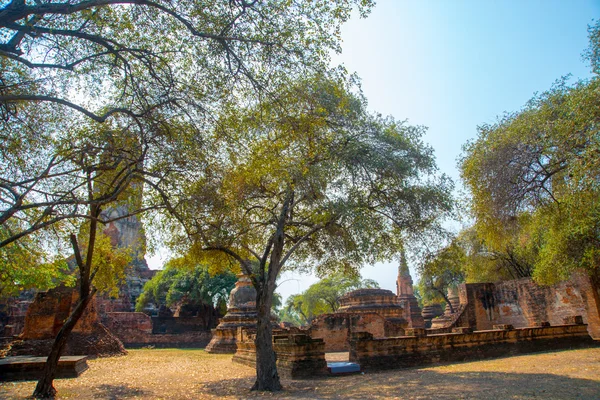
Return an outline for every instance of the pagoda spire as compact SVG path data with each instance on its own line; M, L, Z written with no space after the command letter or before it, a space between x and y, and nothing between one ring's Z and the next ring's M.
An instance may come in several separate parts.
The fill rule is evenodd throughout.
M400 261L398 269L397 286L397 295L400 296L406 295L413 296L413 282L408 266L404 250L402 250L400 254Z
M406 259L406 257L403 249L400 254L400 261L398 269L398 277L404 276L405 277L410 277L410 273ZM411 280L412 282L412 277Z

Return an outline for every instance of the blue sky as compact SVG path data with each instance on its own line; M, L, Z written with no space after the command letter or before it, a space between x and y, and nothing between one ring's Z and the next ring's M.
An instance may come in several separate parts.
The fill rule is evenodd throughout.
M371 15L366 19L354 18L343 27L343 54L334 57L334 63L343 63L350 72L355 72L362 78L362 86L371 110L429 128L425 141L434 147L440 171L450 176L460 185L456 161L465 142L476 137L476 126L485 123L492 123L502 112L519 110L536 92L547 90L561 76L572 74L572 80L590 77L589 67L581 55L587 46L587 26L600 17L600 0L503 0L424 0L420 1L379 0ZM362 270L362 275L378 281L381 287L395 291L396 264L390 263L367 267ZM317 278L296 273L283 275L279 291L284 297L305 290Z

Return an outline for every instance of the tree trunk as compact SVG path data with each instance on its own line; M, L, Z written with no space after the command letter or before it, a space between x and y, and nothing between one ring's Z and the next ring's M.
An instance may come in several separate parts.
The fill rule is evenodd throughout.
M276 356L273 349L272 340L272 330L270 318L270 312L273 294L267 287L267 285L261 285L261 290L257 290L257 329L255 341L256 353L256 380L251 390L268 391L278 391L282 389L276 365Z
M53 385L53 381L55 378L60 357L68 340L70 334L92 298L94 293L88 293L88 295L79 299L74 309L59 331L52 346L51 351L44 366L42 376L38 382L33 395L34 398L54 398L56 394L56 390Z
M273 236L272 242L267 248L271 248L269 263L266 262L267 250L260 264L260 276L255 286L257 290L256 304L257 308L257 331L255 340L257 380L251 390L270 391L280 391L282 388L276 366L276 355L273 349L271 321L270 320L272 303L278 274L282 266L281 262L284 245L284 229L291 202L293 202L293 192L289 190L282 207L277 225L277 229Z
M32 396L35 398L54 398L56 394L56 390L53 385L53 381L55 377L59 360L70 334L82 315L90 301L96 292L96 289L91 287L91 281L93 277L91 270L93 255L96 237L97 219L100 213L100 207L96 205L90 205L90 214L93 218L90 222L90 232L88 238L88 249L84 263L77 238L75 234L71 234L70 238L74 253L75 260L79 269L79 299L74 309L59 331L53 345L44 367L42 376L37 385Z

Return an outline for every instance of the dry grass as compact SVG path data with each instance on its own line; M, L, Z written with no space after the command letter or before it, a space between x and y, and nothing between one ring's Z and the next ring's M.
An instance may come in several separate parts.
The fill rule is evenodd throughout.
M231 355L210 355L201 350L177 350L173 349L131 350L127 356L87 361L91 368L78 378L57 380L55 384L61 398L68 399L218 399L274 398L281 399L374 399L545 399L600 399L600 348L545 353L432 367L309 380L284 381L285 391L274 394L248 392L253 380L254 370L231 362ZM0 383L0 398L13 399L25 398L32 393L35 382Z

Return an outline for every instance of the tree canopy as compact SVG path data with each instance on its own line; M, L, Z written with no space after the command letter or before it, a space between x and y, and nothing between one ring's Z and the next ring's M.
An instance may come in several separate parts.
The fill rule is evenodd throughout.
M462 176L472 195L471 207L479 235L489 249L506 250L521 257L531 265L531 274L541 282L551 282L567 278L574 269L583 268L596 275L600 264L600 202L600 144L598 130L600 83L598 75L593 78L568 85L566 79L559 80L550 90L534 96L522 110L507 114L493 124L480 126L478 138L466 145L460 165ZM600 24L590 28L591 49L589 53L593 68L597 66L598 33Z
M76 260L83 278L80 303L84 307L93 291L90 274L98 226L111 222L104 211L116 204L128 203L128 216L159 208L175 211L180 205L170 203L170 193L180 182L172 176L194 176L206 163L199 157L188 158L181 150L191 143L201 146L226 104L253 104L271 96L273 87L313 71L323 70L328 64L330 52L339 50L341 25L356 8L363 17L373 5L370 0L252 1L105 1L101 0L28 2L23 0L11 0L2 3L0 10L0 125L0 224L11 229L3 232L0 247L12 246L32 234L58 233L59 238L70 237L76 256L83 247L75 234L85 219L92 225L87 242L89 258ZM36 393L39 397L53 395L49 377ZM22 245L11 250L27 249Z

